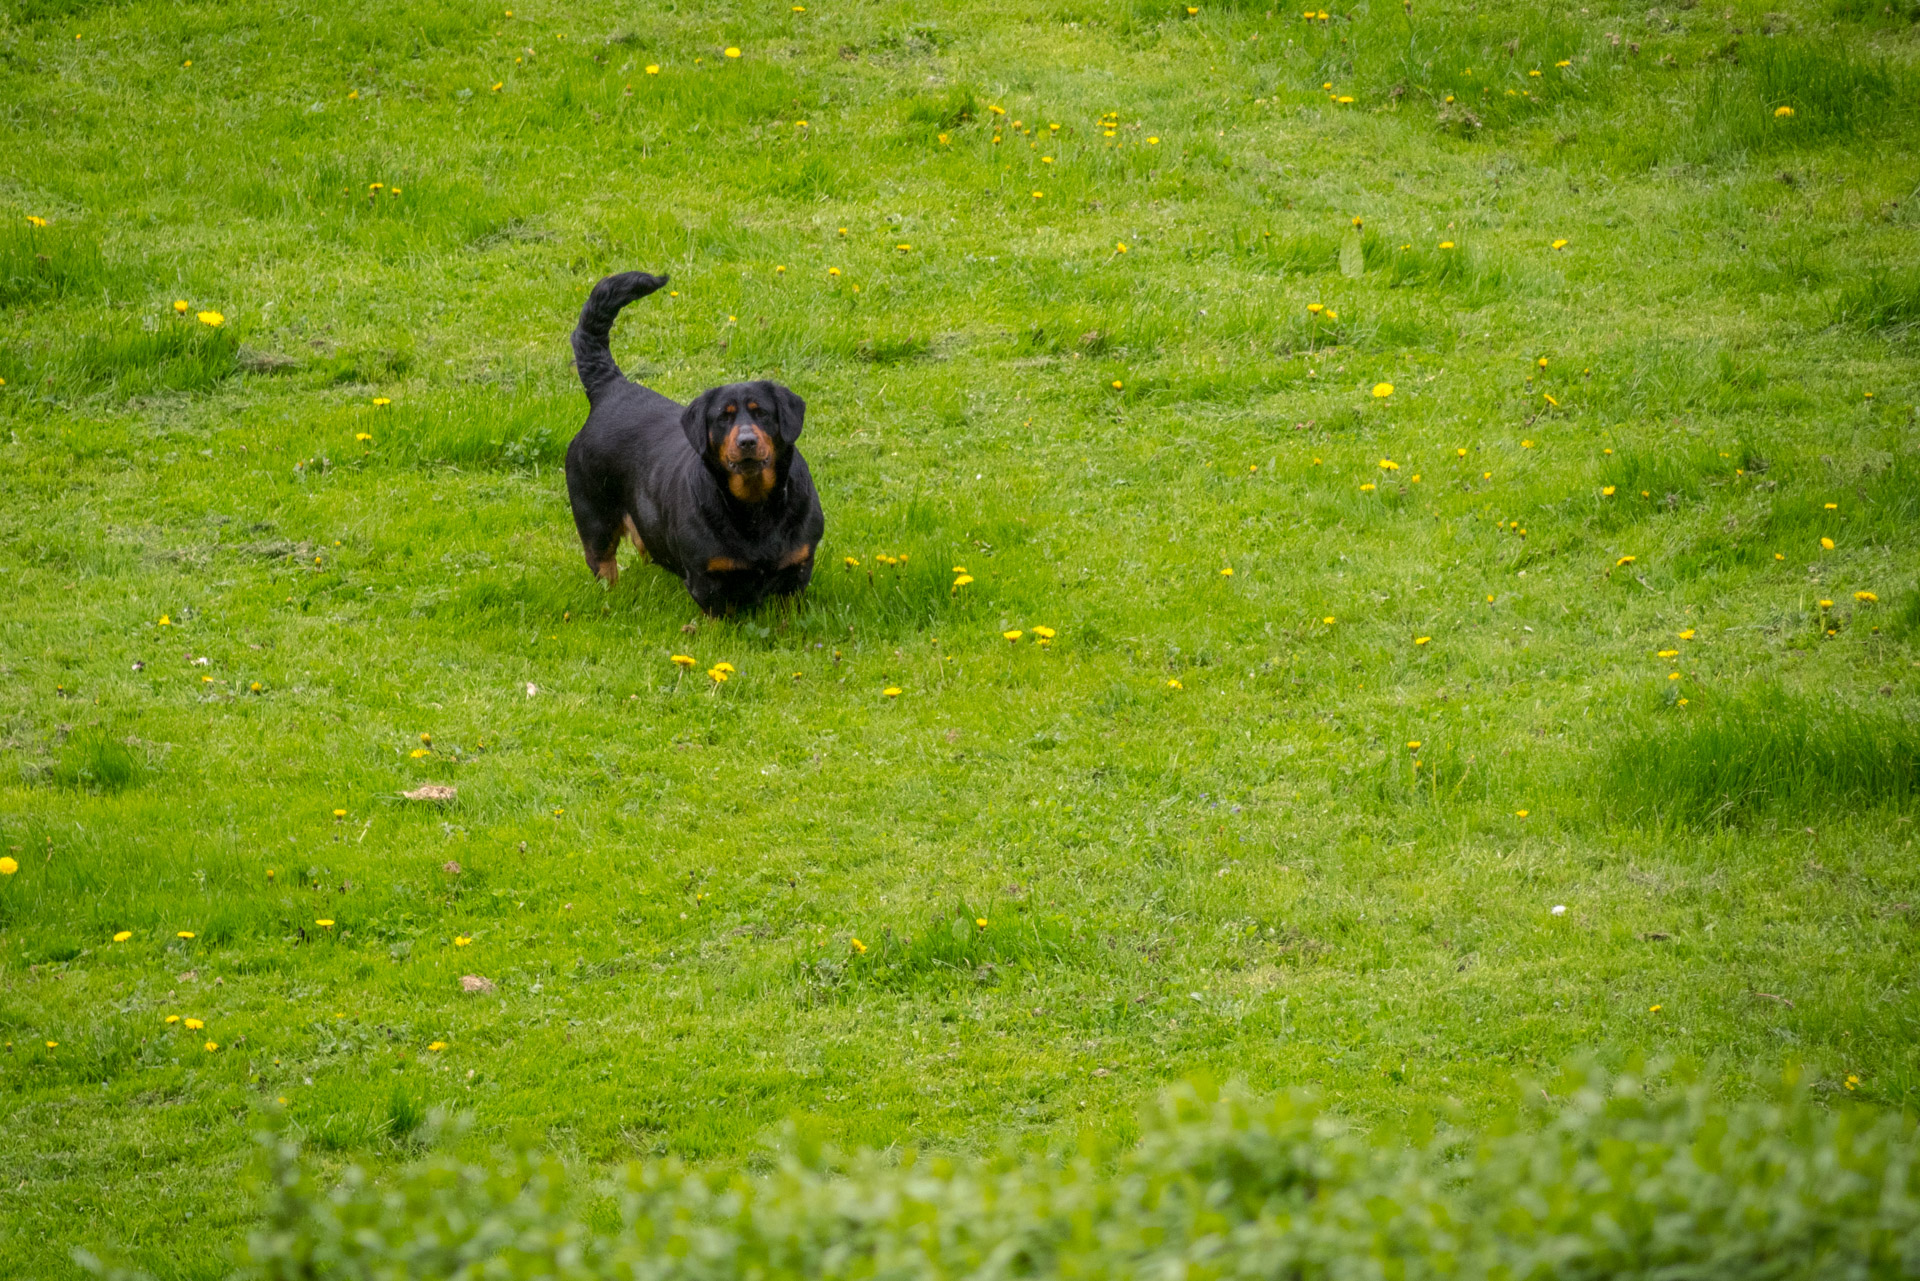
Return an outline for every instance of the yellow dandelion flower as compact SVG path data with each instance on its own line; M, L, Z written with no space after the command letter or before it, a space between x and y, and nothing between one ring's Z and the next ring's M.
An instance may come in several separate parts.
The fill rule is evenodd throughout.
M1555 63L1556 68L1560 68L1562 69L1570 67L1571 63L1570 60L1561 60Z
M1828 537L1821 537L1820 544L1823 549L1828 550L1834 549L1835 545L1832 539Z
M737 47L729 46L724 51L724 56L730 59L737 59L741 57L741 50Z
M188 1018L184 1020L184 1025L187 1030L201 1030L205 1026L204 1021L196 1018Z
M715 670L731 675L735 673L736 669L729 662L720 662L715 664Z
M673 664L683 668L690 668L696 665L696 660L691 656L680 654L676 654L671 656L670 660Z
M1775 109L1774 114L1775 118L1792 118L1795 114L1794 107L1783 105Z
M1421 740L1409 740L1406 745L1408 749L1417 751L1422 745Z
M716 685L725 683L729 678L729 673L721 670L717 667L708 669L707 674Z
M973 576L966 574L959 574L952 585L952 591L957 592L958 589L974 582Z
M1663 1005L1659 1004L1654 1004L1648 1007L1648 1013L1658 1013L1663 1009Z
M166 1025L170 1025L178 1023L180 1020L180 1016L176 1015L167 1015L164 1021Z
M1830 609L1834 603L1831 600L1823 599L1818 601L1819 608L1823 609Z
M1679 639L1684 640L1689 640L1693 639L1696 633L1694 629L1688 629L1677 634Z
M1530 449L1534 447L1534 442L1529 439L1524 439L1521 443L1522 447L1525 448Z
M836 267L828 268L828 275L831 277L838 277L842 274L840 269Z
M1373 492L1376 487L1372 482L1366 482L1359 486L1361 492Z
M460 935L454 938L453 942L456 947L465 947L470 945L473 941L470 936Z
M1854 593L1854 598L1858 601L1864 603L1877 603L1879 598L1873 592L1862 590Z
M1334 616L1326 616L1322 618L1323 625L1333 625L1336 621Z
M1615 486L1604 486L1601 491L1603 496L1610 497L1614 495L1616 491Z
M1184 690L1184 685L1177 679L1169 679L1167 683L1167 687L1176 690Z
M1008 641L1017 643L1023 637L1023 632L1019 630L1010 630L1002 633L1004 639Z
M173 310L178 314L184 314L191 309L189 301L183 300L176 300L173 304Z
M1525 818L1529 816L1530 811L1525 809L1515 810L1515 817Z
M362 443L371 442L373 438L370 433L360 432L355 434L355 440Z
M13 875L18 872L19 863L10 856L0 856L0 875Z
M656 75L660 74L660 67L656 64L650 64L645 67L645 74L650 75Z
M888 687L882 691L884 697L891 698L897 698L902 692L899 687Z
M112 938L115 943L120 943L128 941L132 936L131 931L123 931L115 932Z
M1391 396L1394 392L1394 386L1388 382L1381 382L1374 385L1372 389L1372 395L1376 398L1385 398Z
M1678 650L1674 649L1659 650L1656 657L1664 658L1668 658L1678 655Z
M1128 252L1128 246L1123 242L1116 242L1115 248L1115 252L1119 254L1124 254Z
M1456 247L1454 242L1450 241L1443 241L1439 243L1438 248L1442 250L1452 250Z
M862 954L866 953L868 949L866 945L856 937L850 937L850 945L856 954Z
M43 228L47 226L48 222L45 218L35 215L27 215L26 219L30 225L36 228Z
M1549 393L1543 393L1544 398L1548 404L1554 407L1559 407L1559 401Z
M208 310L199 312L195 315L199 322L210 327L221 327L226 319L222 313Z
M1616 562L1616 567L1620 567L1634 563L1636 561L1636 557L1632 555L1625 555L1618 558Z
M1562 250L1569 244L1568 240L1564 239L1557 239L1552 242L1552 249L1557 250Z
M191 940L196 937L193 931L182 930L177 932L176 937L182 940Z
M1428 636L1420 636L1413 639L1413 643L1417 646L1422 646L1427 645L1432 638Z
M441 1052L448 1048L448 1043L437 1040L430 1043L427 1048L431 1052Z
M329 929L333 928L335 921L331 918L317 918L314 923L321 928Z
M1785 559L1784 554L1779 553L1775 553L1773 558L1777 561L1784 561Z
M850 569L858 567L860 563L858 559L851 556L843 557L843 562L846 568Z
M1057 634L1053 628L1044 626L1035 626L1030 629L1035 636L1043 640L1052 640Z
M204 1044L204 1050L209 1053L217 1052L220 1047L218 1043L208 1039Z
M1379 461L1378 465L1380 469L1390 471L1396 471L1400 469L1398 463L1390 459L1383 458Z
M1123 381L1117 379L1112 381L1111 385L1114 390L1123 390Z
M417 748L412 750L409 754L411 759L419 759L431 755L430 749L424 748Z
M1233 576L1233 569L1230 567L1223 567L1220 571L1220 576L1225 577L1229 577Z
M985 918L976 918L975 923L977 927L984 929L989 927L989 921Z

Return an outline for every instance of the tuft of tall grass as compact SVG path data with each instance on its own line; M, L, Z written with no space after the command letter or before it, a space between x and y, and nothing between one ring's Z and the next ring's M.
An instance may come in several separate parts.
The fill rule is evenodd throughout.
M154 329L124 328L116 332L78 334L57 339L45 346L0 350L0 376L21 384L37 384L59 393L111 392L127 398L162 391L190 392L207 390L237 373L239 340L229 329L208 327L189 319L171 320Z
M1920 270L1909 266L1895 269L1883 269L1845 284L1835 302L1832 315L1834 323L1890 333L1904 333L1920 322Z
M102 288L111 276L96 239L79 228L57 223L42 227L22 221L8 221L0 235L0 306L10 306L84 294Z
M52 781L63 787L105 793L116 793L138 784L144 775L144 763L127 744L115 738L104 729L97 728L80 731L69 738L58 754L51 773Z
M850 982L892 987L924 985L996 984L1007 969L1029 969L1066 958L1075 947L1070 933L1061 922L1029 910L978 909L958 899L950 908L934 910L924 928L916 932L883 930L847 959L799 963L799 976L815 986L831 987Z
M1920 725L1891 716L1859 711L1837 703L1813 704L1772 686L1721 703L1698 697L1688 709L1676 708L1663 726L1630 734L1615 743L1601 766L1600 793L1610 815L1636 822L1649 820L1688 825L1734 824L1772 813L1909 804L1920 792Z
M1912 77L1881 60L1872 60L1843 45L1789 37L1756 40L1743 48L1738 61L1720 67L1705 80L1696 99L1690 129L1681 140L1695 160L1715 160L1742 153L1759 154L1867 132L1902 116L1913 97Z

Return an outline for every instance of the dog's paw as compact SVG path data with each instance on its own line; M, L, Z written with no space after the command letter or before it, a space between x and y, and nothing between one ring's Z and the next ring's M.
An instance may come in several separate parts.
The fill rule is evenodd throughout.
M698 630L698 620L692 620L682 626L681 631L685 634L695 634Z

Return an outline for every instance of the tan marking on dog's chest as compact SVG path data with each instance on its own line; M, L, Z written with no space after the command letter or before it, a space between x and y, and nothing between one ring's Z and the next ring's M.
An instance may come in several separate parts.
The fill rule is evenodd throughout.
M727 482L729 491L737 500L748 503L760 503L770 495L774 486L773 469L769 467L751 476L745 476L735 473L729 474Z
M789 568L803 563L812 556L813 548L811 544L804 544L784 557L779 562L779 568Z
M706 571L715 573L740 571L752 568L748 563L727 557L712 557L706 564Z

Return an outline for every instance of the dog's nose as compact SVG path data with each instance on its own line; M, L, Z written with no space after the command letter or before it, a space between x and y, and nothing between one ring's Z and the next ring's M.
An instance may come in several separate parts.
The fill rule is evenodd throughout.
M738 429L736 437L737 447L743 452L751 453L759 450L763 442L762 436L755 426L751 424L745 424Z

